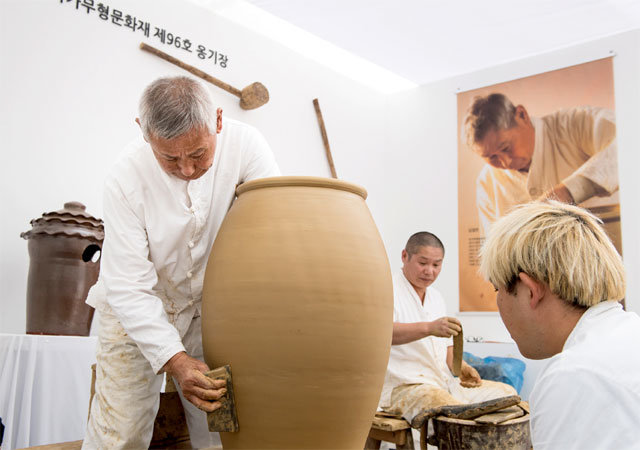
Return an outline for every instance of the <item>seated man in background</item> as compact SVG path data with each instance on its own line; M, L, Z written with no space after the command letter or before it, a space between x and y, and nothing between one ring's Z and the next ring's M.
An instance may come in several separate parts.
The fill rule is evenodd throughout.
M482 250L481 273L497 289L497 301L501 317L523 356L533 359L552 358L539 375L530 397L532 442L534 449L599 449L638 448L640 441L640 354L636 348L640 340L640 319L637 314L624 311L618 302L625 294L624 268L620 257L595 216L578 207L553 201L525 204L494 223Z
M384 385L379 405L386 412L401 415L410 422L423 411L441 406L473 403L517 394L514 388L502 383L482 380L475 369L463 361L459 379L452 376L453 351L451 337L456 335L463 329L457 318L447 317L444 301L440 293L431 286L440 273L444 256L443 243L430 232L418 232L410 237L402 253L403 268L393 277L394 297L394 317L392 346Z

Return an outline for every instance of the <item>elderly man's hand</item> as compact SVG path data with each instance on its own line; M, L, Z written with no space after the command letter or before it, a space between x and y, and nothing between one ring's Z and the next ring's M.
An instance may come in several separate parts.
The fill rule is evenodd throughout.
M438 337L444 337L446 338L458 335L462 329L460 321L458 319L451 317L443 317L441 318L429 323L431 332L430 335Z
M460 379L460 386L467 388L473 388L481 386L482 380L479 375L475 368L463 361L461 368Z
M553 188L543 194L538 200L542 200L549 199L571 204L575 204L573 197L570 192L565 185L560 183Z
M204 375L204 372L210 371L206 363L191 357L184 352L180 352L175 355L163 366L163 370L169 375L175 378L179 385L185 398L200 409L207 412L211 412L222 406L221 402L217 401L226 394L225 380L213 380Z

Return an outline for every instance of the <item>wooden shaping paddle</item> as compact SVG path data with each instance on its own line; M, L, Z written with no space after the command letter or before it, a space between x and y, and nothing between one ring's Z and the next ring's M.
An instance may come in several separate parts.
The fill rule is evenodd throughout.
M522 399L517 395L513 395L476 403L457 405L448 405L436 407L426 410L418 414L412 419L411 424L412 428L420 428L431 418L439 416L444 416L452 418L469 420L519 404Z
M239 429L238 419L236 409L234 392L231 373L231 368L228 364L205 373L205 376L214 379L225 379L227 392L221 400L222 406L214 411L207 413L207 419L209 431L226 432L237 432Z
M462 328L459 333L453 339L454 343L453 348L453 364L452 371L454 376L459 377L461 372L461 368L463 357L463 333Z

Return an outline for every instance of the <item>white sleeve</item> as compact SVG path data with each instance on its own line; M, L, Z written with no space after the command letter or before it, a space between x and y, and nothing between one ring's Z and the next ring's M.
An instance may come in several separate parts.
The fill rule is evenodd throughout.
M446 307L446 303L443 296L442 295L437 289L433 288L439 298L441 306L441 310L442 312L440 317L448 317L448 315ZM445 343L447 347L451 346L451 348L454 344L453 339L453 337L450 337L446 338L438 338L441 339Z
M175 354L185 350L177 330L168 320L162 302L152 291L157 282L157 275L153 264L150 259L147 236L143 220L137 216L117 182L110 177L105 184L104 199L104 213L105 235L101 270L106 290L107 302L120 321L124 329L135 342L156 373L158 373L164 364Z
M620 441L629 443L630 430L637 430L637 425L617 402L618 395L625 396L623 389L618 389L617 384L586 368L549 370L538 379L530 397L532 444L536 450L553 449L619 448ZM616 436L601 431L616 429ZM637 439L637 431L630 434Z
M580 203L593 196L609 196L618 190L617 142L616 137L616 126L613 112L605 109L585 108L574 111L571 117L571 125L570 129L581 150L591 157L571 175L562 182L571 193L576 203Z
M558 372L550 374L545 374L536 381L536 385L530 397L531 409L531 437L533 447L537 450L556 448L563 448L575 438L576 427L567 425L573 422L571 410L576 407L575 403L583 399L584 395L570 395L573 391L573 385L577 380ZM587 423L580 420L579 423Z
M392 277L393 305L394 303L393 312L393 323L399 322L401 317L399 309L401 302L399 298L403 291L403 287L400 285L399 274L394 273Z
M241 176L241 183L255 179L278 176L281 174L272 151L264 136L256 129L252 127L248 127L247 135L243 142L243 170Z

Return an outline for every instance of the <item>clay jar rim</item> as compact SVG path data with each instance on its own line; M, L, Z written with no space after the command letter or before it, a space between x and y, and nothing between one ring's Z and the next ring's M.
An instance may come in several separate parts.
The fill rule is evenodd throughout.
M350 192L360 196L366 200L367 196L367 191L362 187L352 183L330 178L307 176L281 176L279 177L271 177L252 180L238 186L236 190L236 195L239 196L243 193L252 190L264 188L296 186L328 188Z

